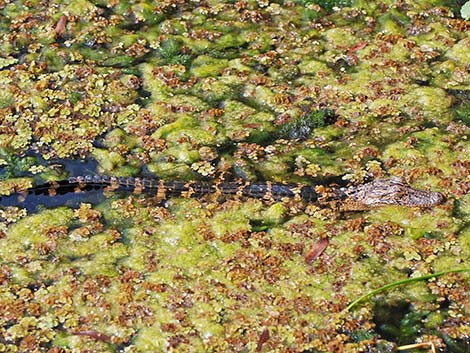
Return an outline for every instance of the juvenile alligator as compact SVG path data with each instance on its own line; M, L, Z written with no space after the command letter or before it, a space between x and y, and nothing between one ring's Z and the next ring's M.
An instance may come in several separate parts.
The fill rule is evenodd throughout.
M445 199L442 193L415 189L411 187L399 178L378 179L364 184L346 187L340 187L334 183L330 186L318 185L285 184L266 182L249 182L241 181L237 182L171 181L164 181L160 179L115 177L105 176L80 176L61 181L43 184L9 196L0 197L0 205L25 207L29 210L34 208L42 201L50 206L50 201L60 196L65 200L69 199L74 194L85 195L93 191L111 191L153 195L156 199L161 200L171 197L201 197L208 194L240 196L263 199L269 201L276 201L287 199L316 203L320 205L333 205L338 209L348 211L363 210L385 205L394 205L427 208L441 204ZM58 205L67 203L58 201L51 203Z

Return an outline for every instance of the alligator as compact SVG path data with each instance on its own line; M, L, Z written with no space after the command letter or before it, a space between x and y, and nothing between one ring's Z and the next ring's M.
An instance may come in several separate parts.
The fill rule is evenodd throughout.
M287 199L315 203L323 206L334 207L343 211L359 211L386 205L394 205L410 207L429 208L443 203L446 199L442 193L432 191L415 189L398 177L380 178L363 184L341 187L337 183L326 186L321 184L313 185L275 183L270 182L228 181L221 180L217 182L197 181L166 181L154 178L139 178L89 175L83 176L71 177L67 180L46 183L6 196L0 196L0 205L23 207L29 210L36 208L37 204L43 202L49 206L54 197L62 196L62 201L52 203L56 205L64 204L74 194L82 195L93 191L116 192L131 192L135 194L142 194L151 195L159 200L164 200L170 197L201 197L208 194L223 195L232 195L232 197L246 197L263 199L269 202L281 201Z

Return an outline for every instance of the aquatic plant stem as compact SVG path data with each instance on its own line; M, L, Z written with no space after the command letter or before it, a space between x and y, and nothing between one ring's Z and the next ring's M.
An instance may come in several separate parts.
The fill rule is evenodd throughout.
M386 285L376 289L358 298L349 304L344 310L349 311L360 302L374 295L384 291L401 285L427 280L432 278L439 277L443 275L451 273L470 272L470 268L464 268L462 269L454 269L440 272L419 277L411 278L406 279L390 283Z

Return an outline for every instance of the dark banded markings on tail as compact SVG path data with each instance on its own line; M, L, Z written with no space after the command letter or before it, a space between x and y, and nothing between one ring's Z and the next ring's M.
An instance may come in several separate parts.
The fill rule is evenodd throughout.
M272 182L268 182L270 181L266 182L266 188L265 193L262 198L270 203L275 202L274 197L273 199L273 194L272 189L273 185Z
M142 193L144 189L144 185L142 184L142 180L139 178L135 178L134 186L134 190L133 193L137 195L143 194Z
M156 195L156 197L158 200L162 200L166 199L166 188L165 184L163 180L159 180L158 183Z

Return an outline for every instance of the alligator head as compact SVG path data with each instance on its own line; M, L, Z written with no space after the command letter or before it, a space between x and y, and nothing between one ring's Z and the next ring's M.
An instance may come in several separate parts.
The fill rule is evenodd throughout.
M394 177L386 179L377 179L368 183L356 186L349 187L346 191L346 195L354 201L367 207L374 207L388 205L395 205L413 207L419 207L426 208L438 205L445 201L444 195L438 192L414 189L410 186L399 177Z

